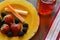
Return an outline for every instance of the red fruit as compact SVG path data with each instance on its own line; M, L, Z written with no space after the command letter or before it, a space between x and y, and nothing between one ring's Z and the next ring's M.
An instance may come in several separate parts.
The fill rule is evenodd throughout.
M5 23L8 23L9 24L13 22L13 16L11 15L6 15L4 18Z
M3 24L2 28L1 26L1 31L2 33L6 33L9 32L9 26L7 24Z
M18 35L17 34L21 29L21 25L19 24L12 24L11 27L12 32L13 30L14 35Z

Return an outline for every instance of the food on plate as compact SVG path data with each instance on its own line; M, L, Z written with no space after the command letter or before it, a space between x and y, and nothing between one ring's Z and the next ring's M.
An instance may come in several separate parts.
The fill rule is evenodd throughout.
M0 3L0 39L5 40L28 40L37 32L39 25L39 17L35 8L34 8L32 4L25 0L6 0ZM7 7L7 11L6 9ZM25 5L24 6L24 4L25 4Z
M29 14L28 13L28 11L21 10L13 9L20 14L25 15ZM8 8L4 8L6 9L4 10L9 12Z

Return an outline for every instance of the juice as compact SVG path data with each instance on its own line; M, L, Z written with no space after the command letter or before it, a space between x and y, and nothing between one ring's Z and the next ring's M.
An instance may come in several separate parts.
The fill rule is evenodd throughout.
M38 7L37 7L39 14L46 15L51 14L52 13L56 3L56 0L38 0Z

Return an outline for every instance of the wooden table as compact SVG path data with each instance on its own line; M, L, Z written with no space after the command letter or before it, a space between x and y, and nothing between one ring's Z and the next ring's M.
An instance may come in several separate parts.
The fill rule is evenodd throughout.
M37 32L34 37L33 37L29 40L42 40L46 32L49 28L49 27L51 20L55 14L55 13L57 9L60 4L60 1L58 2L57 3L53 13L50 15L45 16L39 15L40 17L40 23L39 28Z
M49 27L50 22L53 17L55 12L57 9L60 2L60 0L57 0L57 4L54 11L51 15L45 16L39 15L40 17L40 23L39 28L37 32L30 40L42 40L45 34ZM36 4L37 0L26 0L30 2L36 7ZM3 0L0 0L1 1Z

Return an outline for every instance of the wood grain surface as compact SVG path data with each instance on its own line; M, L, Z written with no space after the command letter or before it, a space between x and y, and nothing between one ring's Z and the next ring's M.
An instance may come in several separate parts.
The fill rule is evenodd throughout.
M37 32L30 40L42 40L45 34L49 27L51 20L55 14L56 11L60 4L60 1L58 0L57 1L54 11L51 15L43 16L44 15L39 15L40 17L40 23L39 28Z
M57 0L57 3L53 13L51 15L45 16L39 15L40 17L40 23L39 28L37 32L30 40L42 40L45 34L49 27L50 22L54 15L57 9L59 4L60 4L60 0ZM32 3L36 8L37 6L37 1L39 0L26 0ZM1 1L3 0L0 0Z

